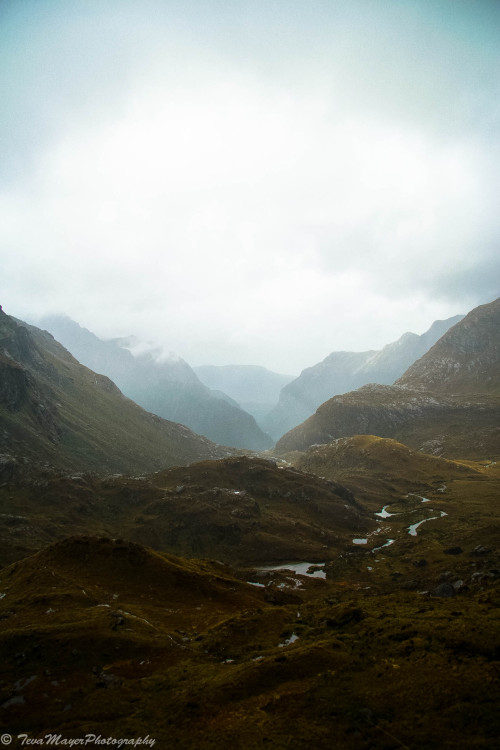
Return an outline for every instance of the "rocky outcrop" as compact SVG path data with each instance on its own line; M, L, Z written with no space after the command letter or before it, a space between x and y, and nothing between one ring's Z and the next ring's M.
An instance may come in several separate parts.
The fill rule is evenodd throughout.
M444 400L440 400L417 391L411 391L402 387L370 384L352 393L334 397L320 407L313 416L281 438L275 446L278 453L304 449L311 445L327 443L338 438L360 434L375 435L400 439L398 435L415 422L433 416L441 416L453 410L452 404Z
M396 384L409 388L441 393L500 395L500 298L492 303L475 308L458 324L454 326L423 356L409 368Z

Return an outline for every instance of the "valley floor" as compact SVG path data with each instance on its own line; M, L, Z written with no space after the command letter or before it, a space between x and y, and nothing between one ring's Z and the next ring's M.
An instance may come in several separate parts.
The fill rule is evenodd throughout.
M260 562L245 567L185 558L106 536L73 536L39 550L0 569L0 716L3 732L13 736L12 747L27 746L18 736L24 734L34 742L54 733L68 740L86 737L152 739L159 748L255 750L263 748L366 750L413 750L497 748L500 734L499 697L500 596L498 542L499 467L488 461L465 465L460 478L422 477L411 492L385 488L385 477L367 487L362 506L376 524L364 524L366 544L356 544L346 530L338 555L310 568L270 570ZM429 520L410 532L424 513ZM352 480L361 495L359 471ZM387 537L396 541L383 547Z

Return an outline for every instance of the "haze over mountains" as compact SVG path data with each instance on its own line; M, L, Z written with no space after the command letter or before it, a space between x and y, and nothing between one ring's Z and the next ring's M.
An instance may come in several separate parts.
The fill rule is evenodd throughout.
M422 335L407 333L379 351L353 352L333 352L323 361L304 370L298 378L272 372L263 367L238 365L190 367L182 358L131 337L104 341L65 316L44 317L39 324L48 330L83 364L110 377L128 397L145 408L167 419L179 422L219 444L254 450L266 450L277 439L313 414L317 407L335 395L352 391L368 383L392 384L414 362L433 345L445 331L464 317L459 315L444 321L437 321Z
M285 424L297 422L301 415L313 412L315 404L319 404L318 412L278 439L276 449L279 454L350 435L371 433L400 440L415 448L436 454L452 456L464 441L464 428L467 432L468 457L475 457L495 445L497 408L485 408L479 396L487 392L491 397L497 386L495 347L488 342L495 341L497 301L470 313L434 323L424 335L408 333L379 351L357 352L334 352L319 364L305 370L294 380L259 367L230 366L197 368L202 378L214 388L210 389L184 360L132 338L103 341L65 316L46 317L43 322L86 366L111 378L127 396L154 414L184 425L222 445L253 450L270 449L272 441L258 426L254 418L240 408L243 401L262 414L279 392L279 402L261 422L279 433ZM464 410L463 402L449 391L452 383L471 395ZM479 356L476 351L479 346L489 353ZM444 424L448 425L443 436L438 428ZM341 392L332 399L327 396L332 393Z
M233 365L219 366L207 365L193 368L200 379L209 388L222 391L234 399L245 410L252 414L260 425L263 422L269 411L274 408L280 397L281 389L292 381L294 377L273 372L263 367L255 365Z
M272 440L258 426L255 419L224 393L212 391L201 382L191 367L182 359L132 338L104 341L65 316L54 316L43 318L40 324L48 330L83 364L97 372L105 374L115 382L124 394L146 409L166 419L181 423L219 444L255 450L263 450L272 447Z
M24 460L68 470L111 472L151 472L165 467L207 458L218 458L231 453L180 424L173 423L147 412L122 394L110 379L83 366L47 332L17 322L0 309L0 415L2 427L0 434L0 451L3 455L2 471L9 475L22 467Z
M500 447L500 298L493 302L476 308L448 331L392 385L371 384L352 392L334 397L320 406L314 415L282 437L275 446L279 453L296 450L304 450L314 444L328 443L335 439L361 434L371 434L399 440L416 449L449 457L476 458L487 455L497 455Z

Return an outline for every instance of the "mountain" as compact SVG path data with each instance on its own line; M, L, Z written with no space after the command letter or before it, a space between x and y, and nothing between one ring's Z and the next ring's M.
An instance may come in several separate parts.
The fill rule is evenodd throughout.
M278 374L260 366L241 365L214 366L213 365L193 367L193 369L204 384L211 389L220 390L227 394L239 404L243 409L252 414L259 423L277 403L282 388L293 380L293 376Z
M498 309L488 305L473 312L405 374L398 385L366 386L325 403L323 430L334 432L330 407L346 428L355 415L359 432L377 421L389 431L404 428L409 439L469 445L475 436L483 440L481 461L452 461L419 452L388 437L356 435L287 454L286 460L230 454L185 428L141 410L108 379L79 364L49 333L17 322L0 311L0 699L4 744L106 744L124 742L148 747L324 750L374 748L498 748L500 684L498 680L500 577L499 503L500 465L491 460L493 441L486 441L485 419L498 442Z
M392 386L373 384L365 386L351 393L337 396L320 406L314 415L282 437L275 447L278 453L305 449L314 444L328 443L338 438L360 434L371 434L398 440L413 448L453 458L475 458L500 455L500 394L499 381L500 359L500 299L474 310L454 326Z
M480 306L469 313L459 325L455 325L442 336L438 343L408 369L395 384L418 390L427 390L442 394L452 393L467 396L487 395L500 396L500 297L492 303Z
M184 424L194 431L220 444L252 450L264 450L272 446L272 440L258 426L254 418L243 410L225 394L215 393L202 384L193 369L182 359L131 337L104 341L65 316L50 316L42 319L39 324L46 328L84 365L111 378L126 395L142 407L166 419Z
M50 334L35 327L17 322L0 308L0 452L5 455L2 467L12 467L24 461L47 464L66 470L113 472L134 472L153 471L173 465L187 464L200 459L221 457L231 453L181 425L167 421L145 411L123 395L110 379L94 372L80 364Z
M405 372L409 366L425 353L447 330L464 317L459 315L443 321L435 321L426 333L419 335L408 332L395 342L389 344L379 351L351 352L333 352L320 363L303 371L300 376L282 389L278 404L261 423L266 432L276 439L312 415L321 404L336 395L350 392L369 383L391 384Z
M377 352L369 351L367 352L335 352L331 354L322 362L303 371L300 376L283 388L280 394L278 403L262 421L263 426L270 435L276 439L309 417L319 405L336 393L346 392L363 384L364 380L362 375L358 376L358 370Z

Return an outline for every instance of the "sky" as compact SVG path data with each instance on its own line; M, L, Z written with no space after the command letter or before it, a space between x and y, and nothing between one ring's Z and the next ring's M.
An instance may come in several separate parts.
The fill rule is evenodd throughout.
M30 0L0 0L0 302L7 313L32 322L44 314L64 313L103 338L131 335L160 344L195 365L258 364L281 373L296 374L335 351L380 349L409 330L421 335L434 321L465 312L500 296L500 2L494 0Z

